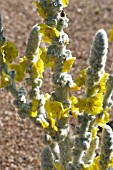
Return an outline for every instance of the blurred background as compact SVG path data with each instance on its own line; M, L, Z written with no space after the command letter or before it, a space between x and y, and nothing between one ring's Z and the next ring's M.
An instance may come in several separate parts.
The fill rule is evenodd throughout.
M41 130L34 125L31 121L27 120L22 120L17 114L17 110L12 106L13 99L11 95L7 93L0 89L0 170L40 170L40 154L43 147L42 140ZM70 39L70 44L66 47L72 51L72 55L76 57L76 60L70 72L74 80L77 75L81 69L87 68L90 49L93 37L98 29L104 28L109 37L109 32L113 23L113 0L71 0L67 8L64 9L69 19L69 26L64 30L68 35ZM19 56L25 55L26 42L28 38L31 29L33 25L43 22L38 14L36 9L31 0L0 0L0 13L2 14L4 31L7 40L15 43L15 45L19 51ZM52 75L49 69L44 74L44 84L42 90L44 93L53 91L51 79ZM106 68L106 72L111 73L113 72L113 69L111 68L111 64L113 60L113 43L109 43L108 58ZM77 91L76 95L81 95L81 93ZM112 114L111 117L112 120Z

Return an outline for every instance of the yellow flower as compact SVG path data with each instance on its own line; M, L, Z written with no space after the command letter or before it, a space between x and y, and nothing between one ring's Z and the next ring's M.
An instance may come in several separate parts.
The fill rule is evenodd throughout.
M52 57L48 57L46 53L47 53L47 49L45 48L41 48L42 52L41 56L40 56L44 63L45 67L50 68L54 66L54 57L50 56Z
M59 119L63 118L68 117L68 110L70 109L66 108L64 110L64 108L61 102L55 101L52 103L51 109L52 107L52 114Z
M40 3L37 2L39 1L34 1L33 4L35 4L38 10L39 15L43 18L46 19L48 15L46 11L41 7Z
M18 56L18 52L13 43L12 42L8 42L3 46L1 47L1 51L3 58L3 62L8 63L12 63L13 60Z
M51 106L54 114L57 115L63 110L63 106L61 102L55 101L53 101L52 106Z
M9 84L10 80L10 76L4 72L2 72L0 80L0 88L3 88Z
M12 70L15 70L16 72L15 81L20 82L22 81L25 76L26 65L27 63L27 59L24 55L24 57L19 58L19 64L8 64L8 68Z
M93 115L99 114L103 109L103 96L99 94L96 94L98 95L88 98L78 98L78 101L77 106L78 106L80 111L84 110L84 111Z
M33 62L32 68L33 70L33 74L34 78L37 78L38 75L40 78L44 78L43 77L42 73L44 72L44 64L41 58L39 58L37 62Z
M99 94L95 95L97 96L92 97L89 99L88 100L86 103L86 112L91 113L93 115L99 114L103 109L103 96Z
M9 64L8 67L9 69L14 70L16 71L15 80L15 81L20 82L22 81L25 76L25 72L24 74L25 71L23 67L21 65L17 64Z
M15 70L16 71L15 80L15 81L20 82L22 81L25 76L26 65L27 63L27 59L24 55L24 57L19 58L19 64L10 64L9 62L8 67L10 70Z
M51 112L52 113L52 117L55 118L61 119L62 118L68 117L68 112L69 108L64 108L61 102L55 101L51 102L50 97L47 101L46 99L45 108L45 109L49 117L50 117Z
M69 2L69 0L62 0L62 2L63 8L67 7L67 6Z
M76 83L78 87L80 87L85 84L86 76L86 69L82 70L81 70L78 77L76 78L75 83Z
M78 101L76 97L72 96L68 99L72 102L71 105L71 111L74 118L77 118L77 114L79 113L79 108L74 106L76 105Z
M59 37L59 31L55 28L53 28L44 24L39 24L40 28L40 33L42 33L43 37L43 41L48 42L50 42L50 40L56 37Z
M113 24L112 27L110 31L109 40L111 42L113 42Z
M106 88L106 81L109 75L108 73L104 73L104 74L100 81L99 86L99 93L101 93L105 92Z
M56 132L58 129L56 125L55 117L56 118L60 119L63 118L68 117L68 112L69 108L64 108L61 102L55 101L52 102L51 100L51 96L48 94L46 94L45 97L46 103L45 101L45 106L44 106L48 116L49 119L50 117L51 126Z
M68 71L72 66L76 58L74 57L69 57L67 58L66 58L65 62L64 60L63 68L62 72L68 72Z
M36 117L38 113L37 110L38 105L39 101L35 99L34 100L33 98L32 103L31 114L30 112L31 117Z

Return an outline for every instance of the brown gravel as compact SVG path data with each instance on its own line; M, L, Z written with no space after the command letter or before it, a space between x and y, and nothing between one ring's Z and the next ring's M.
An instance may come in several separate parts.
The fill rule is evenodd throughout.
M32 122L28 120L23 120L16 115L16 110L12 104L12 99L11 95L4 92L0 89L0 146L0 170L40 170L40 154L43 147L42 141L41 130L34 126ZM108 34L110 30L113 23L113 0L93 0L70 0L70 3L67 9L65 9L66 13L70 20L69 26L66 30L70 38L70 43L67 47L72 50L72 55L78 57L71 71L74 78L76 77L77 73L88 65L88 59L92 38L97 30L102 28L105 29ZM25 47L27 38L32 27L34 25L41 22L41 18L37 14L35 6L31 4L33 0L0 0L0 11L3 17L3 24L7 40L13 41L20 52L20 56L24 55ZM45 84L42 90L44 92L49 92L52 90L51 75L50 71L48 70L44 74L45 80ZM106 69L109 73L112 71L110 67L112 61L113 49L113 43L109 43L109 48L107 65Z

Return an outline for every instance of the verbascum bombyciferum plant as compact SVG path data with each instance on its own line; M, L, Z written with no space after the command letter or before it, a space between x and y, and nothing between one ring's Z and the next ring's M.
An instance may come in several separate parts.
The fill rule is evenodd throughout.
M113 76L105 72L106 56L107 58L108 41L106 32L102 29L101 29L95 34L90 52L89 64L88 68L81 70L77 78L74 81L68 71L72 66L75 60L75 57L73 57L70 50L66 49L66 45L70 42L68 36L64 31L64 28L68 26L68 19L63 9L69 4L68 0L38 0L33 2L36 6L40 15L44 20L44 22L33 26L27 43L25 56L19 58L19 62L15 64L14 60L18 56L18 52L13 43L5 40L3 33L2 21L0 19L0 88L3 88L7 91L11 92L14 97L14 105L18 110L18 114L23 118L28 118L35 123L36 126L40 127L43 131L43 143L46 145L42 152L41 159L41 166L42 170L109 170L113 169L113 132L111 128L107 123L109 122L109 115L108 111L111 109L112 103L111 99L113 88ZM41 94L40 91L43 81L43 74L46 67L51 69L53 73L53 81L54 91L50 94ZM82 98L68 95L70 90L80 90L83 85L86 91ZM70 134L70 117L77 120L75 128L75 135ZM99 141L98 132L100 126L102 129L101 145L99 145ZM27 88L26 90L24 86L18 87L18 83L23 81L25 81ZM41 47L41 42L48 44L47 47ZM96 154L98 149L98 155ZM112 37L112 30L111 35Z

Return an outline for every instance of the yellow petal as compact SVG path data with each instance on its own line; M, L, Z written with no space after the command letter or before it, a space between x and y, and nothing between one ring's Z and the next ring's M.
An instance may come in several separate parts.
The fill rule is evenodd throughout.
M18 56L18 52L16 48L12 42L8 42L3 46L1 48L1 52L3 57L3 61L6 63L12 63L13 60Z
M21 68L21 65L17 64L8 64L8 68L11 70L15 70L16 72L15 81L20 82L22 81L25 76L24 70L22 66Z
M51 112L52 112L51 106L51 102L49 97L46 101L45 106L44 104L45 109L48 114Z
M25 56L20 58L19 59L19 63L21 67L25 70L27 62L27 58Z
M56 169L57 170L61 170L61 166L59 162L55 162L54 165Z
M76 58L74 57L69 57L67 58L66 58L65 62L64 60L63 68L62 72L68 72L68 71L72 66Z
M42 18L46 19L48 15L46 11L41 7L40 3L37 2L39 1L34 1L33 4L35 4L38 10L38 12Z
M53 28L44 24L39 24L40 28L40 34L41 32L43 36L48 38L51 39L56 38L54 37L59 37L59 31L55 28Z
M47 54L47 49L45 48L41 48L42 52L41 56L40 56L44 63L45 67L50 68L54 66L54 57L50 56L52 57L48 57Z
M41 124L43 128L47 128L49 125L49 123L44 119L42 122L41 120Z
M99 83L99 93L101 93L105 92L106 88L106 82L109 75L108 73L104 73L104 74Z
M64 8L67 7L68 3L69 5L69 0L62 0L62 3Z
M37 115L37 111L33 112L33 111L30 113L31 117L36 117Z
M60 112L62 109L63 111L63 106L61 102L55 101L53 102L51 108L52 106L52 110L53 112L51 113L56 113L56 114Z
M70 85L70 90L80 90L81 88L82 87L78 87L76 83L72 83L74 84L71 86Z
M2 72L0 80L0 88L3 88L9 84L10 80L10 76L8 75L4 72Z
M97 135L97 131L100 130L96 127L94 127L94 129L92 131L92 139L95 139Z
M34 111L34 113L37 109L39 102L37 99L33 99L32 102L32 111Z
M56 125L55 124L56 122L54 118L53 120L52 116L50 119L51 123L51 127L56 131L58 131L58 129Z
M37 78L38 75L40 78L44 78L43 77L42 73L44 72L44 64L41 58L36 62L33 62L33 67L32 65L33 70L33 74L34 78Z
M81 70L78 77L76 78L75 82L78 87L80 87L85 84L86 76L86 69L82 70Z
M76 97L75 96L71 96L70 98L69 96L69 100L74 104L76 104L78 101Z

